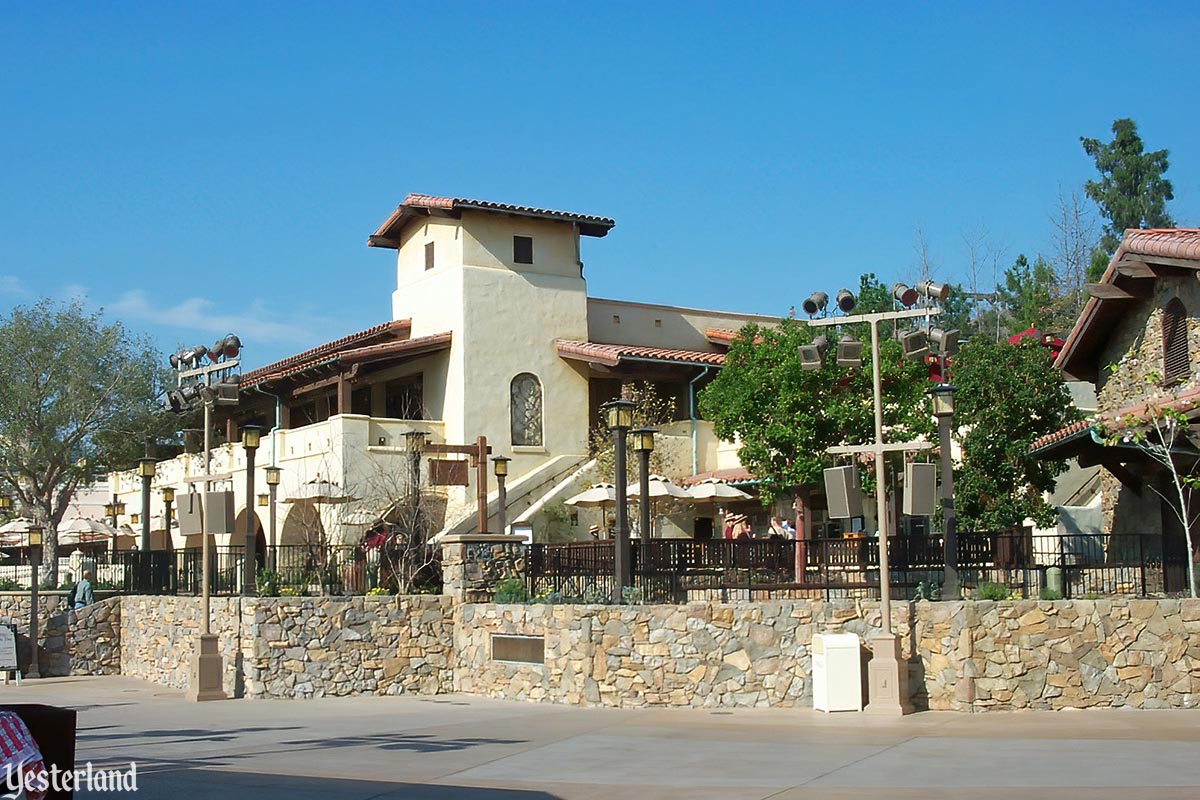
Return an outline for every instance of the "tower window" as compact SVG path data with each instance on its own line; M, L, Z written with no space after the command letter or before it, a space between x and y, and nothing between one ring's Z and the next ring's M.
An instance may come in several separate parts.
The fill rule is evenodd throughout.
M514 263L523 264L533 264L533 237L516 235L513 238L513 259Z
M435 260L435 242L427 242L424 247L425 269L430 270L434 268Z
M1164 307L1162 321L1163 353L1163 376L1165 382L1172 383L1186 379L1189 375L1190 365L1186 310L1179 299L1175 297Z

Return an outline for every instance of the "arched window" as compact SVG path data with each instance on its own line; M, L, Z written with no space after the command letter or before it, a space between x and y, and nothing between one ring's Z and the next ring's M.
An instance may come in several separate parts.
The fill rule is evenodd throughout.
M530 373L521 373L514 377L511 384L511 434L513 446L543 446L542 387L537 377Z
M1170 383L1186 379L1190 371L1190 364L1186 309L1178 298L1174 298L1164 307L1162 319L1163 361L1163 371L1164 381Z

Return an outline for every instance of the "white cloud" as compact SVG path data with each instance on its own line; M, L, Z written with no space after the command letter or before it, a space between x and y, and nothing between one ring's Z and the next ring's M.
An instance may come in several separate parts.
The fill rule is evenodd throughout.
M105 310L128 321L145 323L187 331L189 336L202 333L215 337L234 332L247 341L256 341L266 343L293 344L298 341L305 341L312 335L312 325L299 325L273 319L261 301L254 301L248 309L236 313L223 306L219 309L212 301L202 297L190 297L174 305L160 304L151 301L143 290L134 290L125 293L114 303L107 306Z
M13 275L0 275L0 296L23 297L28 296L29 292L21 278Z

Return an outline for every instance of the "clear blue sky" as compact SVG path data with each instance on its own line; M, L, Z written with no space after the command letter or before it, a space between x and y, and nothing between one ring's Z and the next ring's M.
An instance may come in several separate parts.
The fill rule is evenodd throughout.
M887 280L912 276L919 228L942 278L964 278L964 234L987 237L1004 258L1050 249L1052 212L1060 187L1069 193L1094 174L1078 136L1107 137L1114 117L1133 117L1150 148L1169 148L1178 222L1200 225L1200 103L1196 102L1196 4L818 4L312 3L275 4L8 4L0 24L0 153L0 305L81 295L169 349L235 330L247 341L247 362L256 365L389 318L394 254L366 248L364 240L410 190L610 215L618 224L606 239L585 240L586 273L592 295L782 315L815 287L831 291L870 270Z

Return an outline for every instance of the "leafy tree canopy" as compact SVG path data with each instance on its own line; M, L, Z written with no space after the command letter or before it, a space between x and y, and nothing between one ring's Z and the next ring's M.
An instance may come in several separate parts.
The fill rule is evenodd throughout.
M844 328L863 342L863 369L837 368L835 360L837 333L833 328L818 329L793 320L785 320L776 328L747 324L731 346L723 369L700 396L700 409L705 418L713 421L716 434L728 441L740 436L742 464L761 479L764 501L787 494L791 487L818 482L832 459L823 452L832 445L866 443L874 440L873 394L870 361L869 327L861 324ZM898 341L882 340L880 350L884 421L887 439L901 442L933 431L927 396L928 370L923 363L902 359ZM829 340L825 367L815 370L802 370L797 349L823 333ZM873 276L864 276L863 286L879 285Z
M1055 477L1066 468L1062 462L1039 460L1029 455L1029 447L1035 439L1058 430L1079 417L1067 389L1052 365L1049 350L1029 339L1018 344L998 343L979 337L965 344L955 360L952 372L956 405L955 423L962 450L962 465L956 472L955 495L960 529L998 530L1020 525L1029 517L1044 526L1053 523L1054 511L1043 499L1043 492L1053 489Z
M62 305L45 298L32 306L15 308L0 320L0 336L7 345L0 350L0 484L15 496L19 507L47 525L47 550L52 557L57 544L54 532L77 488L105 470L129 468L145 451L147 442L175 431L176 420L160 412L159 401L166 375L159 355L146 340L130 335L119 322L105 325L100 314L87 313L79 302Z
M1173 199L1173 186L1165 176L1168 166L1168 149L1146 152L1133 119L1116 119L1112 124L1113 141L1107 142L1081 136L1083 149L1094 161L1101 179L1088 181L1085 186L1086 193L1098 206L1105 220L1101 242L1102 255L1094 252L1089 277L1097 278L1096 268L1115 253L1124 231L1129 228L1173 227L1174 223L1166 208L1166 201Z
M1053 267L1039 255L1032 266L1024 254L1020 254L1012 267L1005 271L1004 284L997 288L1001 298L1010 315L1007 321L1010 335L1029 329L1056 330L1069 323L1057 316L1054 292L1055 276Z

